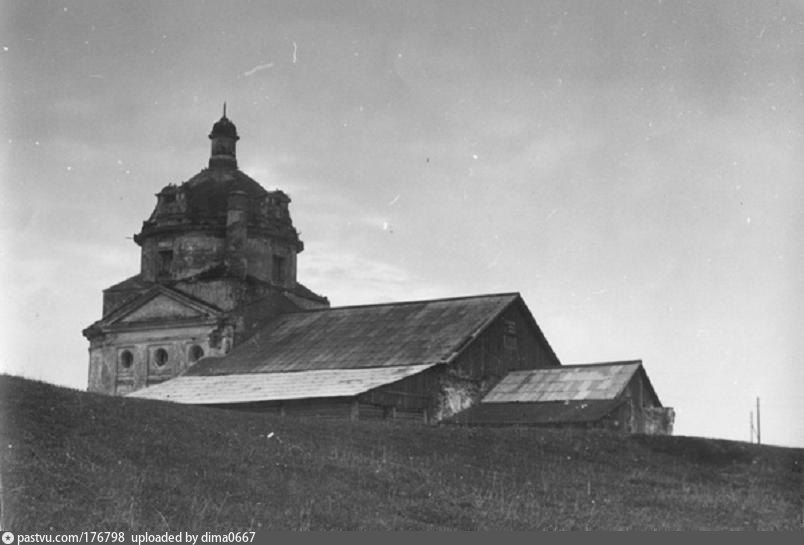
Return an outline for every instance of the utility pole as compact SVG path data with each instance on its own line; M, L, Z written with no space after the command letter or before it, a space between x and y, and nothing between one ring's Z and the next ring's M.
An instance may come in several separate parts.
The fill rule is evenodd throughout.
M749 421L750 431L749 442L753 444L754 438L754 428L753 411L749 411Z
M760 399L757 395L756 402L756 416L757 414L756 423L756 428L757 444L761 444L761 437L760 414Z

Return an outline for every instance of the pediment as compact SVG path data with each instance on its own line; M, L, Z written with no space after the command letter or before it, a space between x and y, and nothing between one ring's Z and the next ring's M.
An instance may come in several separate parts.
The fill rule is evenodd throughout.
M216 316L220 313L219 309L174 291L159 287L125 305L104 320L107 325L118 324L130 324L148 322L159 322L176 320L201 319Z
M119 319L118 322L126 323L131 322L137 322L166 319L188 318L204 316L204 313L181 302L163 295L159 295Z

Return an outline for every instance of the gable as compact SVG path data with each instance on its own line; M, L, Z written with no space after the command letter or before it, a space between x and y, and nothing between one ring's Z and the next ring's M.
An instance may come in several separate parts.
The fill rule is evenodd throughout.
M175 319L201 317L207 315L195 308L162 294L151 299L129 313L119 319L117 322L126 323L170 319Z
M207 303L173 289L159 285L153 287L146 292L124 304L88 328L100 328L118 325L140 324L144 323L177 321L199 319L204 319L220 315L221 310Z

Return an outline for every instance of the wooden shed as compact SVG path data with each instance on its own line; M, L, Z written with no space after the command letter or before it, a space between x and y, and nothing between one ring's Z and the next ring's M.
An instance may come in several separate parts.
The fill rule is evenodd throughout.
M476 425L504 425L603 428L629 433L671 434L674 417L673 409L663 407L640 360L631 361L565 366L549 369L539 369L511 372L504 378L477 404L451 418L452 423Z
M434 300L305 310L285 313L268 321L252 337L236 346L227 356L202 359L182 375L135 392L130 396L185 403L288 414L354 418L412 418L428 422L441 421L475 404L511 371L556 367L561 365L519 293L509 293Z

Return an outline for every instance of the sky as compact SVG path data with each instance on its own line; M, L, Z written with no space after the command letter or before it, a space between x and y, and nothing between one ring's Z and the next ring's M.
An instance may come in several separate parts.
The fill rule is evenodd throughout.
M0 342L0 371L86 389L89 346L80 331L101 316L101 290L139 272L139 248L131 239L156 205L154 194L169 183L182 183L207 165L210 130L226 100L228 117L238 126L238 166L268 189L282 189L292 197L291 214L306 248L299 256L299 280L337 306L516 291L521 294L563 364L641 359L663 404L676 408L675 433L749 441L749 417L760 397L763 443L804 447L804 352L801 247L804 157L804 3L788 1L678 1L202 2L0 1Z

